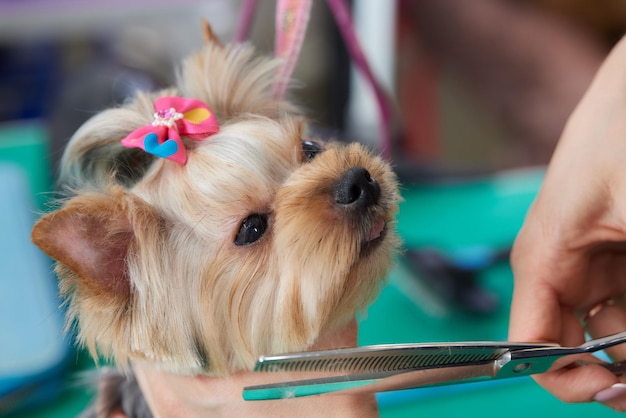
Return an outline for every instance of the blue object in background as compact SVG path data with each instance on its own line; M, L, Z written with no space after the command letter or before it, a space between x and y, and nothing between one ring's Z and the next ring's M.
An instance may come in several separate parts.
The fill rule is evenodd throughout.
M70 352L69 346L62 336L63 318L58 306L56 283L52 273L52 263L30 242L30 232L36 216L32 195L24 172L16 165L0 162L0 246L0 414L5 413L52 399L62 388L61 379L65 364Z

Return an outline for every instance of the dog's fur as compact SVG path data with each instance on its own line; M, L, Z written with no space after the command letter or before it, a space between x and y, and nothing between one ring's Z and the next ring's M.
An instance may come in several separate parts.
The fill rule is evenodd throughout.
M210 43L183 62L177 88L153 94L141 93L123 107L107 110L90 119L70 140L62 161L61 184L73 192L58 210L41 218L31 234L35 243L56 260L61 293L67 304L69 326L76 326L78 339L91 353L112 359L127 373L133 360L148 361L169 372L221 376L252 368L258 355L305 350L323 333L346 324L375 298L398 244L393 227L398 198L396 180L388 164L359 145L323 144L323 151L315 156L303 154L305 119L291 103L271 97L271 89L279 60L255 57L250 46ZM189 159L185 166L122 146L119 141L137 127L151 123L155 98L166 94L199 99L211 108L222 129L202 142L184 139ZM362 166L380 186L380 195L365 206L348 204L336 198L348 170ZM234 239L244 219L256 213L268 215L268 229L261 239L248 245L235 245ZM383 221L386 228L377 236Z

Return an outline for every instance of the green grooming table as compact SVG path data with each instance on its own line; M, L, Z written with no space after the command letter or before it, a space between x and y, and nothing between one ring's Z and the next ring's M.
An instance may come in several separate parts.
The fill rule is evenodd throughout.
M447 253L454 253L468 248L485 247L501 249L510 247L543 178L543 170L529 170L507 173L481 180L405 188L399 216L399 229L407 248L430 246ZM497 263L480 272L479 279L481 286L495 293L500 299L500 308L490 315L471 315L442 302L429 288L423 285L401 260L390 275L388 283L377 300L362 317L360 332L360 345L405 342L442 342L480 340L507 340L509 305L513 287L513 278L508 262ZM618 414L599 404L564 404L537 385L530 377L497 381L398 391L377 394L382 418L405 417L532 417L612 417Z

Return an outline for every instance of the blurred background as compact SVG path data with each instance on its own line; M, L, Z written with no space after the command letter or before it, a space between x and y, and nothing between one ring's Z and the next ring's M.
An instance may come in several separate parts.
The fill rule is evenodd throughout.
M541 182L543 172L564 125L611 46L622 36L626 27L626 2L620 0L402 0L355 0L349 3L360 42L393 107L392 162L402 182L404 199L398 221L406 249L381 296L362 318L362 343L479 340L505 340L512 280L507 253ZM223 41L232 39L242 3L230 0L0 0L0 261L0 416L27 417L73 417L92 399L82 373L93 369L93 361L72 346L71 333L65 334L50 261L29 243L29 230L52 195L56 170L65 142L84 121L101 110L121 103L136 91L158 89L175 83L176 62L202 45L201 18L206 18ZM299 81L289 95L308 110L321 133L342 140L357 140L378 148L380 120L370 87L357 75L326 2L316 0L294 78ZM506 410L508 416L527 416L532 413L604 416L613 414L595 405L563 405L536 387L529 378L521 382L411 391L379 396L382 416L436 415L497 416L505 412L493 406L515 403L516 411ZM264 53L273 53L275 0L258 0L249 38Z

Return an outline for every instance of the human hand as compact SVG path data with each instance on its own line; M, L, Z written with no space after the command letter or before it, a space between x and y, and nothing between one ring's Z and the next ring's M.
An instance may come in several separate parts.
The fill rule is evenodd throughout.
M586 94L568 121L548 169L541 189L516 240L511 259L515 279L509 339L513 341L550 342L571 346L584 343L585 331L596 337L626 330L626 312L624 308L626 288L626 40L622 39L604 63ZM599 401L616 410L626 410L626 378L620 379L599 365L563 369L536 376L536 381L563 401L572 402ZM618 346L608 352L615 360L626 360L626 347ZM592 310L596 313L590 317L586 314Z
M296 380L327 375L323 372L318 376L303 372L267 373L241 372L228 377L219 378L203 376L183 376L160 371L147 363L134 364L135 375L150 408L155 418L178 418L250 416L257 417L295 416L300 417L317 417L322 414L326 417L378 417L378 410L374 394L360 395L340 395L267 401L244 401L242 395L244 387L281 381ZM353 346L357 345L357 330L356 321L352 321L347 327L324 334L310 349L315 350Z

